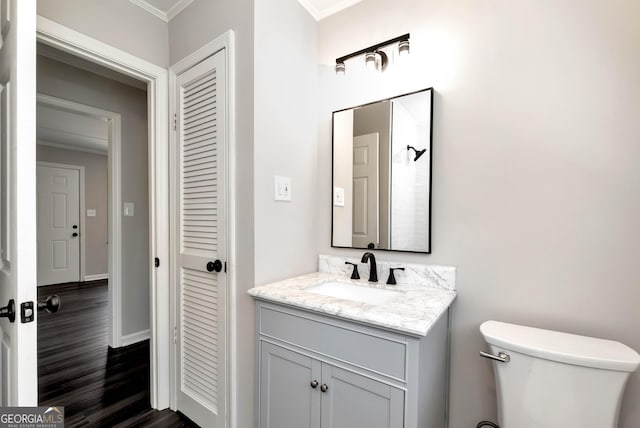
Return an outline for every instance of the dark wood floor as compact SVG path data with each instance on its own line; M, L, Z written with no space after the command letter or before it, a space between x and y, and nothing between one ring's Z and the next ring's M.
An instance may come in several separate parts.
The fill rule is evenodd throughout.
M40 312L38 326L38 356L39 402L41 406L65 406L65 424L67 428L85 426L108 427L198 427L182 415L169 410L159 411L150 409L149 384L149 342L145 341L118 349L109 348L107 344L108 297L106 281L96 281L88 283L75 283L38 287L39 301L52 294L57 294L62 302L60 311L54 314Z

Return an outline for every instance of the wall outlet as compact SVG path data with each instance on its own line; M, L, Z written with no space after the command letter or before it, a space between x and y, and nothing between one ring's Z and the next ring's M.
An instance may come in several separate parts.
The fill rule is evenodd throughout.
M94 209L87 209L87 217L95 217L96 215L96 210Z
M282 176L274 176L274 199L277 201L291 201L291 178Z

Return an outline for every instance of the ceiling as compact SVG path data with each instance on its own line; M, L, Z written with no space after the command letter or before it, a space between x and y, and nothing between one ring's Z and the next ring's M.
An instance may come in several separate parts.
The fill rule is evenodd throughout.
M128 0L132 3L142 8L148 12L167 22L169 21L194 1L192 0ZM320 20L326 17L336 13L363 0L298 0L316 20Z
M52 146L65 149L83 151L106 155L108 151L108 126L106 121L38 103L36 114L36 132L38 144Z

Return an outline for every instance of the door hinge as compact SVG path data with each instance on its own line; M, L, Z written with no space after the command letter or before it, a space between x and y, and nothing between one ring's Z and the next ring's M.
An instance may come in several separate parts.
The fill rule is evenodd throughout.
M173 343L176 344L177 342L177 325L174 325L173 339Z
M224 272L227 273L227 263L225 260L224 265Z
M177 130L177 115L178 114L174 113L173 118L173 130Z
M157 257L155 257L154 261L154 265L157 269L160 265L160 259Z

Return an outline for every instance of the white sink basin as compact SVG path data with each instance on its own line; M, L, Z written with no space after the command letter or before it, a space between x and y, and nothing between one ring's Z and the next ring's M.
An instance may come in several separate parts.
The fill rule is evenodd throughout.
M329 281L307 287L305 291L327 296L348 300L377 305L382 305L390 302L401 296L401 292L358 285L335 281Z

